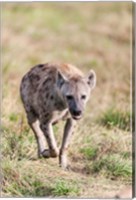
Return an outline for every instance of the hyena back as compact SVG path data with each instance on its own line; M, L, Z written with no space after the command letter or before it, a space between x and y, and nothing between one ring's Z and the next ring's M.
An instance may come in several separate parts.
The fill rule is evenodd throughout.
M66 153L69 145L74 126L76 121L80 119L83 113L86 103L89 98L91 90L95 87L96 79L95 71L91 70L90 71L87 76L84 76L82 72L72 65L66 64L46 63L48 64L40 64L34 67L23 77L20 88L21 97L27 116L28 122L35 135L37 141L38 147L38 155L46 158L59 156L59 162L61 167L66 168L67 166L67 157ZM52 125L58 122L61 119L66 119L66 123L64 129L62 144L59 151L53 132ZM48 145L48 148L46 148L45 137Z

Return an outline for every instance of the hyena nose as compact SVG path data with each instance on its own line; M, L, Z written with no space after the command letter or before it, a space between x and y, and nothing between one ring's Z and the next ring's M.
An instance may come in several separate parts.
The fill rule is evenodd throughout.
M74 116L80 116L82 112L81 110L74 110L73 113Z

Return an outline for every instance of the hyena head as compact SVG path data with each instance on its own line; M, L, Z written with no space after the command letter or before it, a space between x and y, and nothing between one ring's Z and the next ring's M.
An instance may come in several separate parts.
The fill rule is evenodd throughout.
M86 104L90 96L91 92L94 88L96 84L96 75L94 71L92 70L90 70L90 71L86 77L81 77L79 76L70 78L69 80L59 73L58 81L58 85L67 103L68 108L73 119L77 120L81 118Z

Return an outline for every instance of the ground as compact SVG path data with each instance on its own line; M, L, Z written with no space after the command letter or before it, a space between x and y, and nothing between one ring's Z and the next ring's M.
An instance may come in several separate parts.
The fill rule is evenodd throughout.
M64 197L74 197L105 198L112 197L122 188L126 186L131 186L132 178L132 159L131 155L132 147L131 121L130 120L132 112L131 105L131 63L132 53L131 49L132 43L132 2L68 2L44 2L42 3L2 3L2 106L2 132L1 136L2 162L2 197ZM33 66L40 63L45 63L51 61L59 61L76 65L86 74L90 68L94 69L97 75L97 84L95 89L92 93L91 98L87 106L84 116L77 126L69 151L69 155L71 166L69 171L62 170L58 165L58 159L38 159L36 142L34 136L27 123L25 113L20 99L19 88L21 79L26 72ZM59 145L62 137L62 133L64 121L54 127L56 137Z

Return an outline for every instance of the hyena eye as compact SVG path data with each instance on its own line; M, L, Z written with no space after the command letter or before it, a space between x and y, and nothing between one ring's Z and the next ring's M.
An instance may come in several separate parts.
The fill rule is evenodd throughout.
M81 99L85 100L86 99L86 95L82 95L81 98Z
M72 100L73 98L73 96L72 95L68 95L66 96L67 100Z

